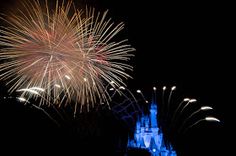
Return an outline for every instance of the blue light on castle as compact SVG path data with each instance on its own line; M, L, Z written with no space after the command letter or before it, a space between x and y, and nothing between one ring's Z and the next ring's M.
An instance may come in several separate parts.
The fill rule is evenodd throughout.
M157 104L153 102L150 107L149 111L150 111L149 115L145 115L139 116L136 125L134 133L134 135L128 139L128 148L139 148L148 150L151 154L151 156L177 156L176 152L175 152L170 144L168 147L166 146L163 138L163 134L160 129L158 125L157 116Z

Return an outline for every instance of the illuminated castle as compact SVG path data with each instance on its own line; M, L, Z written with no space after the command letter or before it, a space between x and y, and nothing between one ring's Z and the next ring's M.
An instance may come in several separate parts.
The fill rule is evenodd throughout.
M152 103L149 110L150 111L149 115L143 115L140 117L138 117L133 137L129 137L128 142L128 148L139 148L148 150L151 154L151 156L177 156L176 152L175 152L170 145L168 149L164 142L163 135L161 131L158 126L157 117L157 104L153 103Z

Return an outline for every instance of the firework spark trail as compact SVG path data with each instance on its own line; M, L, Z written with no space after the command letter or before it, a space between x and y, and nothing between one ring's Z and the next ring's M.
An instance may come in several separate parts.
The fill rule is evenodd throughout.
M183 134L189 130L192 127L203 121L209 121L220 122L220 120L216 118L212 117L208 117L202 118L194 122L194 120L193 116L202 114L200 113L208 110L212 110L214 108L207 106L202 106L197 110L193 111L192 109L186 110L186 107L190 106L197 101L196 99L184 98L179 102L174 99L173 98L173 91L176 90L176 86L172 86L171 89L170 89L165 86L162 87L162 92L157 93L157 87L153 87L153 93L154 97L152 97L152 102L150 103L158 104L158 118L160 126L160 128L168 134L172 133L175 134ZM133 103L137 105L141 103L146 103L146 98L145 98L142 93L142 100L137 103ZM141 90L137 90L137 93L141 94L142 92ZM167 96L169 98L164 98Z
M26 92L22 92L22 97L28 95L28 97L40 98L40 105L50 105L65 106L73 101L75 111L78 109L76 105L86 106L88 110L96 104L99 98L108 104L110 99L109 95L105 90L105 86L110 82L115 82L111 85L118 87L125 84L123 80L130 77L125 71L133 69L126 62L134 55L130 53L135 50L127 42L127 40L122 40L116 43L113 38L125 27L123 23L116 25L112 23L111 19L107 19L107 11L103 14L95 12L95 9L86 9L85 13L79 10L72 9L73 2L64 3L56 2L54 9L49 8L47 0L43 3L29 0L23 3L23 9L20 9L18 14L9 15L8 20L2 18L9 26L0 28L0 47L1 45L0 58L1 62L0 67L0 80L5 80L10 87L8 92L12 92L24 88L40 87L46 90L39 96L35 95L30 95Z

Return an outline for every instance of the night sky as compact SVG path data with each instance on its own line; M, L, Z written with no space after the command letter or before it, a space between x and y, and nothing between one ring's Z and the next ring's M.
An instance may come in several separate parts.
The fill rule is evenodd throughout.
M233 88L233 59L232 54L235 50L231 49L232 45L231 34L233 22L231 18L232 12L230 8L230 4L223 4L219 2L202 2L198 1L190 2L161 2L148 0L142 1L112 0L83 0L82 2L102 10L109 9L109 16L116 22L124 22L126 27L121 35L129 39L129 43L136 49L135 56L130 62L135 68L131 74L133 79L128 80L127 85L131 90L142 89L146 92L145 96L149 96L153 86L161 87L164 85L170 87L176 84L178 93L183 96L189 96L197 99L201 105L209 105L215 109L210 114L220 119L223 122L219 124L211 123L202 123L184 136L173 137L174 144L181 155L199 155L204 156L217 155L221 152L226 152L226 141L232 136L225 134L226 120L230 115L228 109L232 108L233 102L230 89ZM9 146L12 150L6 150L9 152L16 150L23 153L30 153L27 149L33 149L36 153L49 151L54 153L67 152L68 156L74 153L78 155L87 155L80 152L88 150L93 152L99 149L98 153L109 153L111 156L120 138L125 138L127 134L127 129L123 123L117 119L108 111L102 108L97 112L92 112L88 114L82 114L77 122L66 123L63 128L59 128L41 112L31 108L20 105L12 100L2 100L0 108L0 120L1 124L0 139L1 144L5 144L0 151ZM14 4L14 0L5 1L1 0L1 10L3 11ZM1 83L1 97L6 93L3 83ZM79 124L77 129L69 129L74 124Z

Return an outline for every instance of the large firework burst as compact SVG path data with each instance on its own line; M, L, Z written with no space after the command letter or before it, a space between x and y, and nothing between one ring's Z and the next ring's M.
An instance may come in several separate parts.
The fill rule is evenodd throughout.
M0 47L1 45L0 58L1 62L0 69L0 80L6 81L10 92L19 91L21 94L21 100L32 98L40 99L39 105L55 105L59 106L74 102L74 109L77 110L77 106L80 105L82 111L82 106L87 106L88 109L95 104L103 102L108 103L110 97L106 91L106 87L110 82L112 86L126 85L122 80L130 77L125 71L133 68L125 62L133 55L129 53L135 50L130 45L126 44L127 40L122 40L116 43L113 38L123 29L124 25L123 23L116 25L106 17L107 12L102 14L96 13L94 9L88 9L84 12L80 10L72 9L74 5L71 1L67 3L62 3L56 2L54 9L50 8L47 0L43 3L38 1L30 1L28 0L23 3L23 9L19 9L18 14L12 14L7 16L7 21L2 18L8 25L0 28Z

